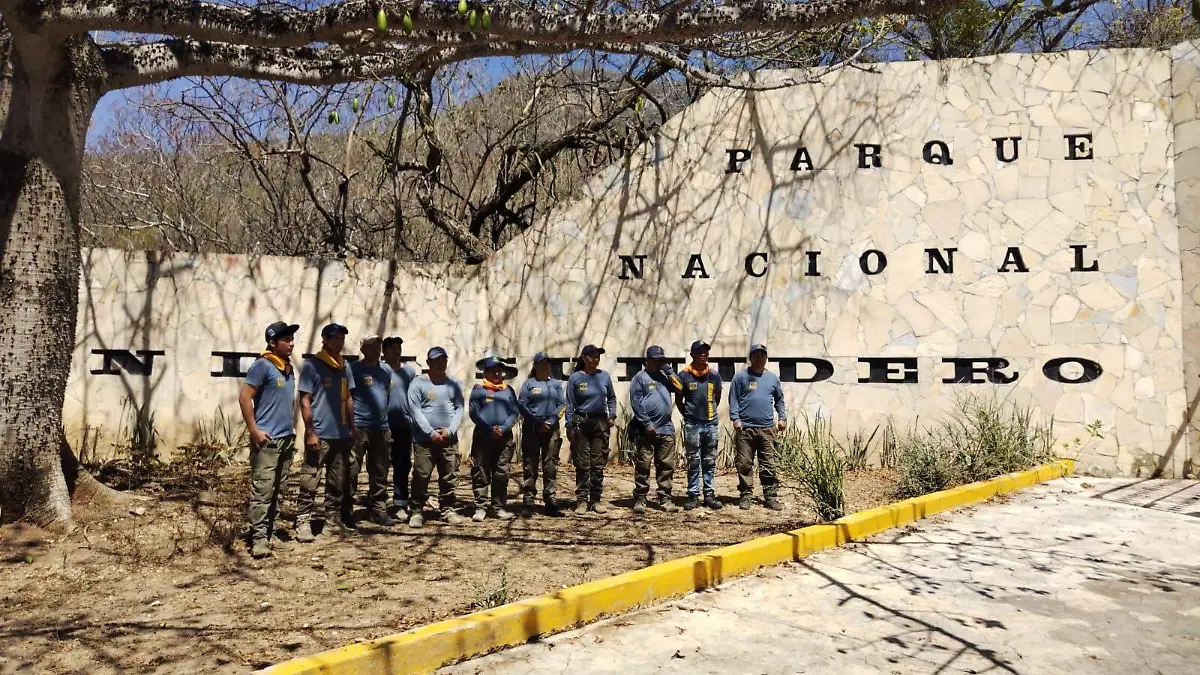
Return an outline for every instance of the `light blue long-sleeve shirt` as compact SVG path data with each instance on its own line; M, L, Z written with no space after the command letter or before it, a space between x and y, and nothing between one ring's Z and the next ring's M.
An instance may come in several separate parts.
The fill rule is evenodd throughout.
M492 391L481 385L477 384L472 389L469 400L469 415L472 421L479 427L490 429L494 426L499 426L502 432L506 433L512 429L519 417L519 411L516 394L509 385L500 390Z
M674 435L676 431L671 418L674 405L674 394L679 390L680 382L673 373L656 372L652 373L643 369L632 378L629 388L630 405L635 423L639 432L652 427L658 435Z
M408 390L411 382L419 376L419 371L410 363L403 363L399 369L392 369L388 409L389 426L393 429L411 427L412 421L408 397Z
M610 418L616 418L616 400L615 391L609 374L601 369L591 375L580 369L572 373L568 381L566 418L568 426L572 423L575 415L579 413L594 414L606 414Z
M779 377L767 369L760 375L753 374L747 367L735 375L731 382L729 393L730 418L731 422L740 421L746 428L760 428L772 426L776 423L775 414L781 420L787 420L785 400Z
M566 399L562 382L551 377L546 380L539 380L534 377L530 377L522 384L518 399L518 406L523 417L528 421L536 423L547 422L552 426L557 426L558 422L566 413Z
M439 384L434 384L428 374L423 374L414 379L409 387L408 396L410 412L413 422L413 441L427 445L431 440L433 432L439 428L446 428L451 433L451 442L457 442L458 433L464 414L464 394L460 381L447 375L445 381Z

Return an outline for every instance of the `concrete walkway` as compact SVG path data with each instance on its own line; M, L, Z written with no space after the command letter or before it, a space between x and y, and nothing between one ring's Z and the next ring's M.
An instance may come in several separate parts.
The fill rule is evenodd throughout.
M1115 675L1200 673L1200 484L1194 481L1134 481L1074 477L1029 489L1000 502L946 514L792 564L780 566L677 601L616 617L533 643L440 670L444 673L660 673L1016 673L1111 673Z

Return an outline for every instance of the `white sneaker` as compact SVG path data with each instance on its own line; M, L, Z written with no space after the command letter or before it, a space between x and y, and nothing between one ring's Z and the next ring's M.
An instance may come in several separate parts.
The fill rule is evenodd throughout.
M515 514L509 511L503 507L498 507L496 511L496 517L500 519L509 519L513 518Z
M485 520L486 516L486 511L481 508L477 508L472 516L472 520L476 522L481 522Z
M423 527L424 521L423 516L419 511L411 515L408 521L409 527L414 528L419 528Z

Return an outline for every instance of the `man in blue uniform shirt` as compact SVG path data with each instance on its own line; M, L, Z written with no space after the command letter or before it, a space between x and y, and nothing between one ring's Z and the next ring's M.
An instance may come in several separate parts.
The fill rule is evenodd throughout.
M684 419L684 442L688 465L688 487L684 510L691 510L697 507L703 489L703 505L716 511L723 506L716 496L714 482L719 433L717 413L722 389L722 381L718 372L710 367L708 361L710 345L698 339L691 345L690 352L692 360L678 375L683 387L678 403Z
M335 534L348 535L358 534L354 521L349 466L354 433L353 426L354 413L351 392L355 385L351 371L342 354L348 329L336 323L325 325L321 332L323 348L302 364L299 375L300 406L305 428L305 454L299 477L299 492L297 500L297 541L312 542L311 520L320 469L326 469L325 516L325 529Z
M294 453L294 427L295 377L290 358L294 345L294 335L300 326L277 321L268 326L265 332L266 349L248 370L239 395L239 406L250 437L251 495L248 510L251 539L251 555L257 559L269 554L281 488L285 483Z
M354 424L356 431L353 458L350 469L352 494L356 493L358 475L365 457L368 476L367 507L370 521L381 526L392 526L396 522L388 513L388 491L387 476L390 463L391 440L388 415L392 382L392 369L386 364L381 362L382 338L372 333L361 340L361 358L350 364L355 386L352 391L354 403Z
M757 457L765 507L774 510L783 509L777 498L778 481L775 471L776 430L785 430L787 423L786 405L779 377L765 369L768 356L766 345L756 344L750 348L750 366L736 374L731 383L729 395L730 419L737 433L735 462L739 476L740 508L750 509L753 490L754 462Z
M672 501L672 480L676 462L675 428L671 420L674 397L682 391L682 384L665 359L665 353L661 346L653 345L646 350L644 368L632 378L629 388L630 407L634 418L627 430L627 436L634 445L635 482L633 511L638 514L645 513L649 488L649 477L652 460L656 471L657 507L668 512L678 510Z
M605 350L589 343L581 351L576 369L568 379L566 420L571 446L572 457L576 470L576 515L585 515L589 509L601 515L608 510L602 501L603 477L609 454L609 442L616 415L616 403L615 390L609 374L599 368L599 360Z

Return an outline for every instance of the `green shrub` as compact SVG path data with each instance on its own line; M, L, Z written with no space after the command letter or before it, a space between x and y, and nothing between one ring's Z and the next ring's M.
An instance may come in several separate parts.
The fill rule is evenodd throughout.
M848 434L845 441L841 446L846 465L846 469L851 471L863 469L867 466L871 444L879 430L878 424L868 436L862 428Z
M803 427L790 427L777 436L776 470L781 479L796 484L803 495L822 521L835 520L845 515L844 485L847 461L829 429L827 420L819 413L812 419L805 415Z

